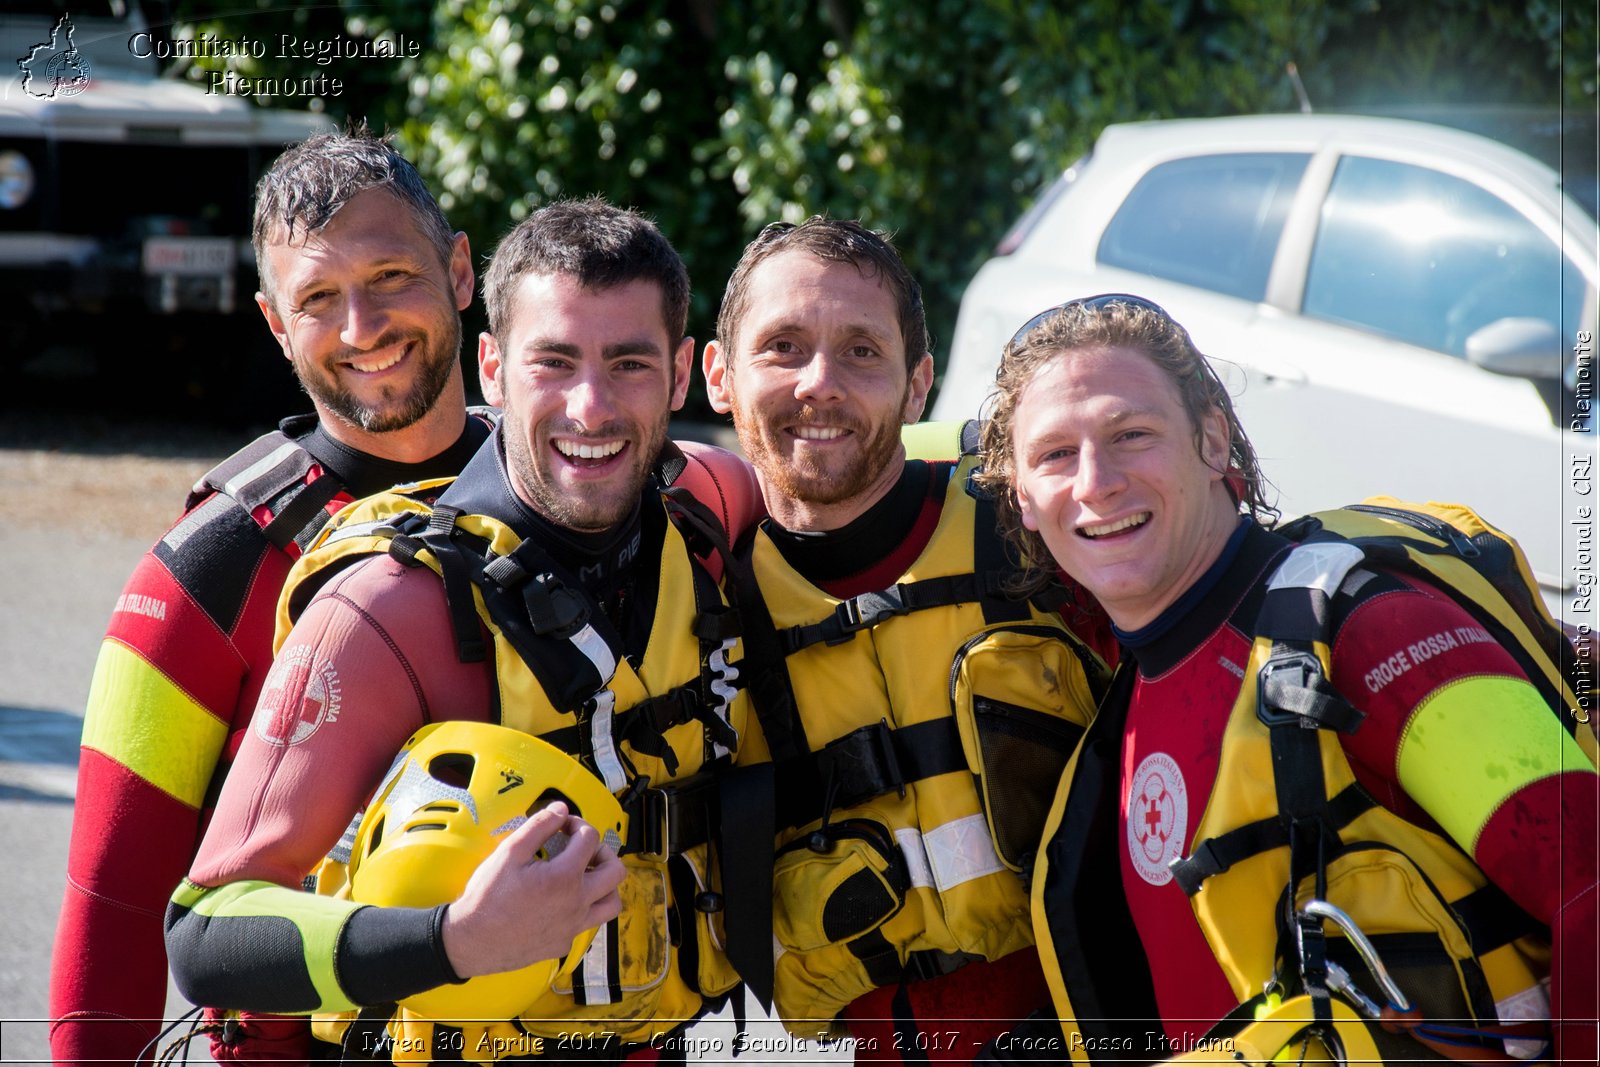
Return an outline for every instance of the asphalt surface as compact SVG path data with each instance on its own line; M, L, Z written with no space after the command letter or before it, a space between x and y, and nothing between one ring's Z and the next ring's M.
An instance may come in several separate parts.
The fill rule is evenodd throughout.
M64 884L82 715L101 635L120 588L140 556L178 512L188 485L227 449L227 436L175 427L117 424L94 418L25 415L13 410L0 417L0 560L0 736L0 861L7 866L7 936L0 938L0 1058L7 1062L48 1062L47 995L52 942ZM178 1013L188 1007L174 994L171 1005Z

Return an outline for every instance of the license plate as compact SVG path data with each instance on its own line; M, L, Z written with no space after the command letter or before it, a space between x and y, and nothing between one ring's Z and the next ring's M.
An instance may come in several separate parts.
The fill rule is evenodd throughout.
M142 263L146 275L175 275L186 276L228 274L233 271L235 264L235 242L228 238L200 237L151 237L144 241Z

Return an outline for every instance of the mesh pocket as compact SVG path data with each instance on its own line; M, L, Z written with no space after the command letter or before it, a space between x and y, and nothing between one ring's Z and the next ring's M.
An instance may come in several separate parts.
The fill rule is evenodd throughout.
M1061 775L1094 710L1096 688L1088 670L1098 662L1060 628L1037 624L984 631L966 642L957 653L950 675L950 699L969 768L975 777L989 832L1000 862L1011 871L1025 874L1031 867Z
M1054 794L1072 750L1084 731L1080 726L1058 718L982 696L974 696L973 707L982 768L982 796L997 854L1013 871L1029 868L1037 851Z
M899 911L910 885L903 861L887 828L867 820L849 820L801 837L781 848L774 867L774 933L786 949L805 952L848 941L876 929ZM823 849L818 851L809 846L813 841Z

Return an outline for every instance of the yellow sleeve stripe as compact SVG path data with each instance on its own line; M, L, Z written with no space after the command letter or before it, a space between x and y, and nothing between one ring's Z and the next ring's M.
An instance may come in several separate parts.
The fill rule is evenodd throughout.
M247 931L256 924L263 940L287 938L299 948L304 976L315 990L320 1003L306 1012L339 1012L357 1008L337 982L334 955L343 926L362 905L257 880L244 880L206 889L184 879L171 898L175 904L224 927L234 927L235 944L248 943ZM211 951L224 951L221 943ZM264 954L269 961L273 958L270 950ZM250 961L239 959L241 966Z
M107 756L180 801L199 808L227 739L227 726L135 652L116 640L103 641L93 677L84 723L82 744Z
M1582 752L1532 686L1518 679L1487 675L1459 679L1436 690L1414 711L1401 738L1397 760L1398 779L1403 789L1433 817L1459 845L1471 852L1486 821L1511 794L1534 781L1586 763Z

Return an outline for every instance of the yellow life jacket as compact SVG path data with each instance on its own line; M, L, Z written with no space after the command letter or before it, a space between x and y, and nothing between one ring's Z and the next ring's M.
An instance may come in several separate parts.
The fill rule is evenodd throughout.
M792 1031L815 1034L853 1000L876 987L946 972L972 958L995 960L1032 944L1026 885L1051 789L1090 716L1105 673L1104 663L1052 614L1003 592L1010 570L991 506L968 482L976 461L968 456L950 475L937 528L923 552L892 588L843 600L828 595L791 569L764 531L755 537L750 565L779 637L799 719L797 754L775 766L778 826L773 877L776 1009ZM741 765L769 758L763 738L756 734L736 757Z
M1454 842L1378 806L1359 786L1335 732L1354 728L1360 717L1326 682L1332 672L1326 602L1358 565L1369 559L1423 576L1462 602L1518 660L1591 762L1595 745L1587 723L1568 714L1579 706L1546 644L1562 639L1537 600L1515 590L1533 587L1516 545L1465 508L1374 499L1357 508L1319 513L1284 531L1299 544L1271 577L1241 689L1226 723L1215 781L1186 855L1170 867L1241 1005L1273 986L1327 1000L1327 959L1361 980L1366 970L1346 938L1298 915L1308 899L1322 899L1344 910L1367 936L1423 1018L1471 1020L1487 1035L1502 1023L1548 1021L1549 932L1507 898ZM1032 900L1044 966L1068 1046L1084 1062L1117 1041L1114 1019L1158 1019L1148 979L1129 980L1130 960L1140 949L1122 909L1098 894L1091 868L1108 857L1084 849L1113 820L1125 701L1113 696L1069 765L1051 809ZM1480 1038L1491 1054L1535 1055L1538 1038ZM1417 1055L1421 1046L1378 1033L1385 1055ZM1502 560L1480 560L1497 546L1509 546ZM1106 956L1111 955L1116 978L1105 980ZM1498 566L1509 577L1491 582Z
M292 571L280 602L278 643L313 592L339 568L383 552L441 574L455 619L460 658L493 654L499 722L542 738L575 755L623 799L630 815L622 914L601 930L575 972L529 994L528 1005L515 1020L448 1021L423 1019L402 1008L394 1014L352 1013L315 1019L314 1030L324 1040L349 1042L352 1022L366 1051L386 1046L395 1060L450 1058L488 1060L592 1047L595 1041L644 1043L691 1020L737 985L738 975L727 959L720 909L721 875L711 841L716 838L718 791L711 769L725 762L744 732L747 702L740 688L736 618L668 515L671 508L645 500L644 536L662 539L655 611L646 649L637 666L623 655L607 621L575 584L561 581L550 559L496 517L458 512L448 491L430 508L443 484L423 482L347 506ZM344 854L337 852L318 870L319 891L345 894ZM492 649L481 649L479 619L492 635Z

